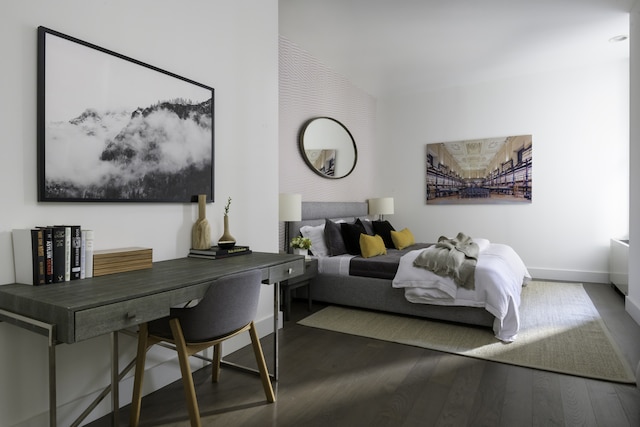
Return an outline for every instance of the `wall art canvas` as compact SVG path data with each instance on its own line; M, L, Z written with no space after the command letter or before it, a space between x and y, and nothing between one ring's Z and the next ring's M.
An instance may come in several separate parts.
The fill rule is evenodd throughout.
M514 136L435 143L426 145L426 204L524 204L532 202L532 135L518 135Z
M214 201L214 92L212 88L114 52L43 27L38 27L38 201L137 202L174 202L185 203L197 201L197 194L206 194L209 202Z

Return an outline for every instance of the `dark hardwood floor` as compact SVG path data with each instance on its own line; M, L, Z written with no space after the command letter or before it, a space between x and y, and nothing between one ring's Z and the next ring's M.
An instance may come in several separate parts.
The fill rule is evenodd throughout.
M640 426L640 389L634 386L587 379L485 361L402 345L300 326L295 322L308 314L305 300L294 301L291 319L280 332L280 380L276 383L277 403L267 404L258 376L223 368L219 384L210 382L210 367L193 373L203 425L232 426L350 426L609 426ZM624 300L610 285L586 284L586 289L618 344L635 371L640 360L640 328L624 310ZM141 426L189 426L181 381L177 382L143 398ZM227 358L245 364L254 363L251 349L244 348ZM271 360L272 336L262 339L267 361ZM107 416L88 425L95 427L109 426L112 419ZM129 412L127 406L121 410L121 425L127 425ZM314 311L323 307L319 304L314 304Z

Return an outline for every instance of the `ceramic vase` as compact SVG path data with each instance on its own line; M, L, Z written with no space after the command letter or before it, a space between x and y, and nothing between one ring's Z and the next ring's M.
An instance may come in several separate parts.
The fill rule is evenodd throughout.
M308 249L298 248L293 248L293 253L297 255L302 255L307 256L308 254Z
M198 219L194 225L192 231L192 249L211 249L211 231L209 223L206 217L206 195L198 195Z
M231 248L235 246L236 242L235 238L230 234L229 230L229 226L228 215L224 215L224 225L223 234L218 241L218 245L220 248L227 249Z

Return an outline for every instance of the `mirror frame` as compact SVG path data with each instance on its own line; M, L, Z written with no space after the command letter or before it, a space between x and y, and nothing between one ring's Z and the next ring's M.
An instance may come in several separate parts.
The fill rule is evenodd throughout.
M349 176L355 168L358 158L358 153L356 144L353 136L346 126L339 121L330 117L321 116L323 117L315 117L305 122L301 128L299 135L298 142L300 153L308 167L315 173L320 176L327 179L340 179ZM346 174L339 176L330 176L323 173L315 167L306 154L304 146L304 139L307 128L315 121L320 119L329 120L334 122L340 126L346 133L351 141L353 148L353 153L354 157L352 166Z

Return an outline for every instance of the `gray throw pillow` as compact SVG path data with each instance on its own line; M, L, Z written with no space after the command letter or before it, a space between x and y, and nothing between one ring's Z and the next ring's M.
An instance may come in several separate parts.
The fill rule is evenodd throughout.
M344 241L342 236L340 224L334 222L326 218L324 231L325 235L325 243L328 249L329 255L332 256L346 254L347 252Z

